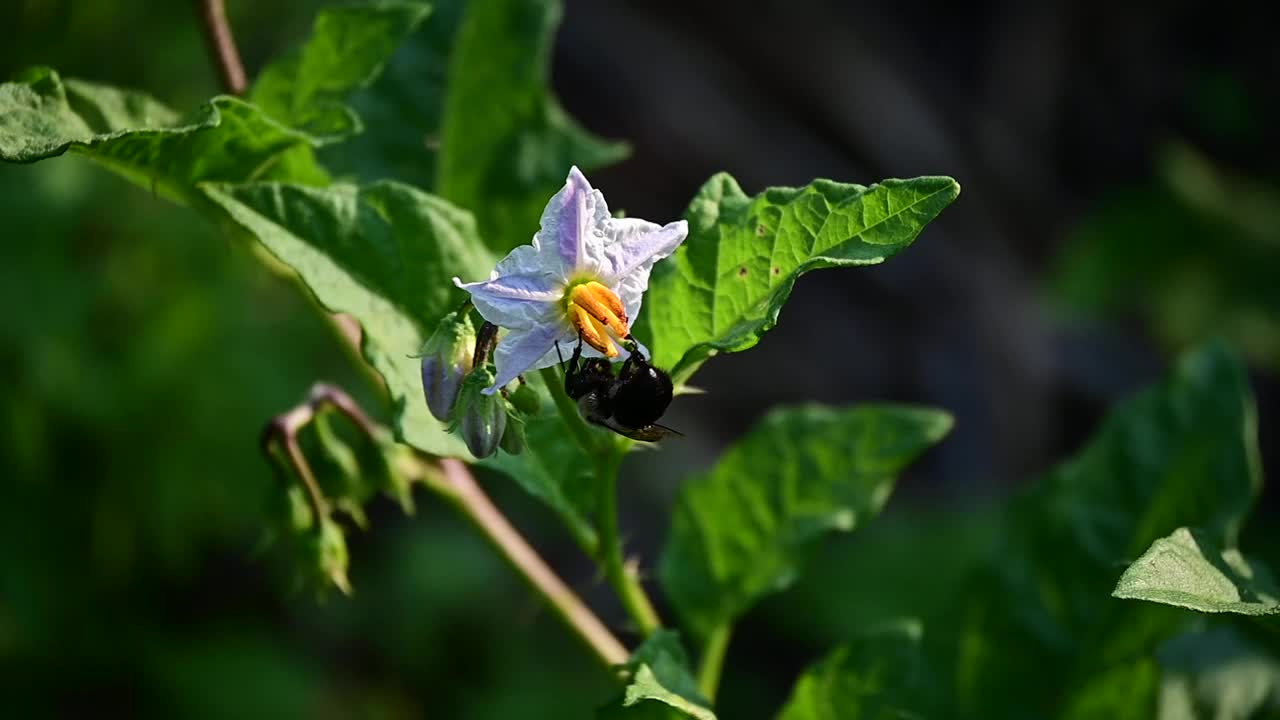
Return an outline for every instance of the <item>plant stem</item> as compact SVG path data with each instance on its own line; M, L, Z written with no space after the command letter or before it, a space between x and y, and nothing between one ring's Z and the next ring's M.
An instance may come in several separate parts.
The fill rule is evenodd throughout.
M597 464L597 474L601 492L599 512L600 540L605 574L628 614L635 623L641 635L646 637L661 627L661 623L634 570L628 568L625 563L618 523L617 498L617 474L626 450L615 445L611 445Z
M709 701L714 701L718 688L726 654L731 638L732 626L727 623L714 627L708 635L704 645L698 671L698 688Z
M575 439L589 457L596 457L602 451L585 422L582 418L574 401L568 397L564 389L564 380L554 368L543 368L540 373L558 410Z
M596 616L550 568L492 503L463 463L455 459L446 458L438 461L444 477L437 482L429 484L454 503L458 508L492 544L512 567L527 580L531 587L545 598L558 615L607 667L611 667L625 663L629 656L628 651Z
M234 95L242 95L247 87L246 76L226 14L224 0L200 0L199 4L202 26L210 54L214 64L218 70L222 85L225 91Z

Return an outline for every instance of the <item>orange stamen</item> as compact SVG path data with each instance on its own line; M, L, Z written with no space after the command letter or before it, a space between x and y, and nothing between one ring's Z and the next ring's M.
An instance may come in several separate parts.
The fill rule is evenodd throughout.
M569 305L569 318L582 339L586 343L610 358L618 357L619 352L602 323L590 314L580 305L575 302Z

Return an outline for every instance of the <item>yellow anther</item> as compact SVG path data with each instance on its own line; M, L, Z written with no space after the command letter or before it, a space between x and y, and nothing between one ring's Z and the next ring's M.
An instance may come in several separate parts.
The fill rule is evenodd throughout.
M620 339L626 339L630 337L626 313L622 301L614 292L604 285L594 280L574 286L570 293L570 304L584 309L591 317L612 331Z
M569 307L569 318L583 341L608 357L613 358L619 356L619 351L608 334L604 325L589 313L581 306L572 302Z

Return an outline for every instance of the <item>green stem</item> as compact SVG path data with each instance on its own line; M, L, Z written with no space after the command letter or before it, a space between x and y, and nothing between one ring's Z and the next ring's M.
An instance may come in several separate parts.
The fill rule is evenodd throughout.
M596 457L601 450L591 432L582 418L574 401L568 397L564 389L564 380L554 368L544 368L540 372L558 410L575 439L587 454L591 457Z
M642 635L646 637L661 627L661 623L636 574L626 568L618 523L617 500L617 474L626 450L623 446L613 445L607 449L597 466L598 481L601 487L599 515L601 548L606 576L625 609Z
M727 623L716 626L712 629L706 639L698 671L698 686L703 695L710 701L714 701L718 688L726 654L731 638L732 626Z

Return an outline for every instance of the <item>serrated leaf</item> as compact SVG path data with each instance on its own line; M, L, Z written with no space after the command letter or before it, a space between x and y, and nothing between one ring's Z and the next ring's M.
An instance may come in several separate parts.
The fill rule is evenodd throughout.
M955 626L960 706L972 717L1021 717L1046 715L1066 688L1066 677L1082 681L1098 671L1139 657L1186 626L1186 614L1152 604L1119 602L1109 597L1120 569L1161 537L1184 525L1201 526L1215 542L1232 543L1261 484L1254 414L1243 369L1227 349L1215 343L1181 358L1169 377L1115 407L1086 447L1027 491L1009 509L998 547L972 581Z
M430 5L404 2L382 2L375 4L342 6L320 10L312 35L301 48L268 66L257 78L250 92L250 100L276 119L295 128L303 128L327 142L339 140L362 129L360 117L343 102L350 93L373 82L402 41L428 16Z
M1251 564L1237 549L1222 550L1203 532L1184 527L1157 541L1123 573L1112 594L1117 598L1144 600L1167 604L1207 613L1235 613L1247 615L1268 615L1280 613L1280 595L1269 572L1261 566Z
M959 195L959 185L949 177L922 177L909 180L889 180L869 187L818 180L802 188L773 188L749 198L730 175L719 174L707 182L692 201L684 217L689 221L689 237L672 258L655 266L636 332L652 351L655 364L669 369L677 385L687 379L705 359L719 352L737 352L751 347L776 323L782 307L799 276L813 269L878 264L910 244L927 224Z
M779 720L874 720L913 719L921 717L917 710L925 680L922 673L920 646L923 628L917 621L903 621L864 635L841 646L816 665L806 670L797 682L790 698L779 716Z
M585 131L564 112L549 92L548 77L553 36L562 12L559 0L495 0L468 4L455 40L449 64L436 189L443 197L476 213L482 236L492 249L501 253L530 241L548 198L562 186L567 169L574 164L586 171L621 160L628 152L623 145L604 142Z
M470 215L437 198L400 183L386 182L367 186L335 185L325 190L278 183L205 186L206 194L280 259L295 270L327 310L352 314L364 328L363 356L385 380L395 411L395 426L398 438L422 450L435 454L467 457L461 441L445 432L442 424L430 415L422 395L419 359L413 357L425 339L424 329L460 302L450 280L455 275L486 273L493 265L475 235L475 227Z
M669 598L695 632L704 633L739 616L763 595L781 590L794 580L811 543L828 531L850 531L877 514L887 500L899 472L951 429L951 416L936 410L895 406L867 406L841 410L812 406L775 410L725 453L710 473L683 482L658 572Z
M62 81L56 72L43 67L26 71L17 82L0 85L0 158L8 162L28 163L72 152L87 156L141 186L181 203L192 202L195 183L206 181L237 182L266 176L280 159L292 151L308 152L316 139L277 122L252 105L233 97L217 96L184 119L148 95L75 80ZM294 176L305 182L325 182L324 172L304 156L294 155L289 167Z
M631 675L632 680L620 695L596 714L600 718L614 718L667 720L689 717L712 717L708 702L700 694L685 651L677 632L661 629L649 635L636 649L621 669ZM641 681L640 675L642 668L648 675L641 688L632 689ZM651 690L655 686L661 688L661 697L656 696ZM641 702L653 699L657 702Z

